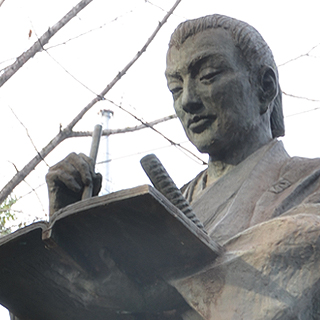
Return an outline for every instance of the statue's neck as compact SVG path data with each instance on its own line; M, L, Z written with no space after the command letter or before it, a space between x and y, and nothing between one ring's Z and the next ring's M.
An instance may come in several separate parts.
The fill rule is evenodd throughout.
M226 163L221 161L212 161L209 159L207 174L207 186L211 185L212 184L216 181L235 167L235 165Z
M245 160L245 159L265 145L267 145L272 139L264 143L248 144L247 143L246 147L241 149L240 151L235 149L233 150L228 150L231 152L223 154L225 156L220 158L210 156L209 159L207 174L207 187L213 183L220 178L226 174L241 162Z

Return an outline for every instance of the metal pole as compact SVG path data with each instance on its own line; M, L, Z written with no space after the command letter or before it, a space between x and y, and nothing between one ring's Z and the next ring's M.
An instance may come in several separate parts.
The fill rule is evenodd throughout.
M101 194L107 194L111 192L110 173L109 162L110 164L109 144L109 138L108 136L104 136L105 142L104 141L105 149L105 165L104 172L103 176L104 176L102 188ZM104 131L109 129L109 121L113 115L114 113L113 111L104 109L104 110L99 111L101 112L103 127Z

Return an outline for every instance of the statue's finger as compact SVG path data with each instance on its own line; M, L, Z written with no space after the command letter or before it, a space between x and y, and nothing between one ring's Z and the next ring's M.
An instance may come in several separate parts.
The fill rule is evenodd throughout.
M92 183L92 168L90 167L90 163L85 159L81 156L75 154L68 158L68 162L73 166L80 176L82 183L86 186Z
M50 172L46 175L46 179L49 186L54 185L64 184L65 185L67 189L69 189L74 192L77 193L81 192L83 187L81 186L77 180L79 180L79 178L77 179L76 175L70 173L62 168L63 169L58 169Z

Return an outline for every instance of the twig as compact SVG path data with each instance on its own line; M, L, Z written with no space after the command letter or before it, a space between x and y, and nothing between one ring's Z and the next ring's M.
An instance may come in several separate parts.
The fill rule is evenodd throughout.
M301 99L313 102L320 102L320 100L313 99L305 97L299 96L294 95L286 93L287 92L282 91L283 94L289 97L300 99Z
M24 179L23 181L26 183L31 190L28 194L34 193L36 196L39 202L41 207L42 207L42 210L46 215L45 210L43 204L41 201L41 200L36 190L37 189L41 186L43 185L37 186L39 187L34 188ZM13 162L9 161L14 167L17 173L19 172L18 168L17 167ZM25 196L20 196L18 200L19 200Z
M39 154L39 152L32 139L27 128L18 117L15 113L11 107L9 107L11 111L15 117L24 128L29 139L36 152ZM45 160L43 158L44 163L49 167L49 166Z
M28 196L33 193L33 190L29 191L26 193L20 196L18 200L19 200L27 196ZM43 183L34 188L32 189L36 190L46 185L46 183Z
M187 155L188 154L195 158L201 162L201 164L206 165L207 163L203 161L203 160L186 148L182 146L178 143L174 142L174 141L167 137L158 130L151 126L147 123L142 120L121 106L108 99L107 98L108 101L119 108L127 113L134 118L140 122L145 126L148 127L157 133L170 143L172 145L176 147Z
M37 198L40 205L44 214L47 215L43 204L35 188L33 188L25 179L23 180L31 190L30 193L34 193L36 197Z
M43 49L50 58L63 70L71 77L82 86L87 90L91 92L94 96L97 96L97 93L96 93L87 86L72 74L58 61L49 53L47 49L43 48ZM40 40L36 32L34 33L37 38L39 42Z
M110 21L103 24L97 27L84 32L66 40L64 42L47 47L46 50L49 50L60 46L65 45L69 42L75 40L92 32L99 30L103 28L109 24L117 21L121 18L128 14L133 12L134 10L135 9L131 9L131 10L126 12L123 14L119 16L118 16Z
M47 155L57 146L63 141L71 135L73 127L80 121L87 111L91 109L98 101L103 100L107 92L113 87L138 59L144 52L155 37L160 29L165 24L167 20L181 1L182 0L177 0L169 12L165 16L159 24L146 43L142 48L135 56L115 78L110 82L108 86L79 113L70 123L65 129L59 132L49 144L45 147L20 171L12 178L0 192L0 203L2 203L12 191Z
M19 210L10 209L10 212L21 213L23 212L20 210ZM9 209L0 209L0 213L5 212L9 211L7 210Z
M75 125L84 115L87 111L91 109L93 105L95 105L98 101L103 100L104 100L104 97L110 90L122 77L130 68L140 57L146 50L149 45L155 37L161 28L166 22L175 9L181 1L182 0L177 0L176 2L170 10L165 16L161 22L160 21L158 25L148 40L138 53L135 56L117 75L100 94L87 105L71 122L68 126L68 130L71 130ZM0 196L0 200L1 202L1 198Z
M71 41L75 40L90 33L101 29L113 22L117 21L121 18L125 16L125 15L133 12L135 10L133 9L115 18L110 21L103 24L98 27L91 29L78 35L68 39L61 43L50 46L48 46L44 49L47 51L63 45L65 45ZM0 65L5 63L9 61L15 60L17 58L9 58L5 60L0 62ZM0 70L0 74L3 73L1 72L7 68L5 67L1 69Z
M320 45L320 43L316 45L310 49L307 53L299 55L300 56L291 59L279 65L278 64L278 68L283 66L287 64L297 60L303 57L308 56L310 55L310 51L311 52Z
M158 147L151 149L140 151L136 151L138 152L128 154L110 159L106 160L104 160L97 162L97 165L103 164L108 162L115 161L131 157L138 155L153 153L155 151L169 148L173 147L171 144L170 145L166 145L161 147ZM178 144L187 143L189 142L189 140L187 141L181 142Z
M312 109L299 112L285 116L285 118L287 118L299 115L310 112L315 111L320 109L320 107L317 107Z
M148 0L145 0L145 2L161 10L162 11L166 12L168 11L163 8L155 4ZM188 18L184 16L178 16L177 14L173 14L173 15L184 19L187 20Z
M57 23L50 28L39 38L39 40L34 43L32 47L18 57L15 62L6 68L4 70L0 78L0 87L14 75L24 64L38 52L42 50L45 44L47 44L52 37L64 26L84 8L93 0L82 0L71 10Z
M44 49L44 50L53 61L63 70L71 77L82 86L87 90L96 96L97 96L97 93L96 93L87 86L72 74L59 62L46 50L48 49Z

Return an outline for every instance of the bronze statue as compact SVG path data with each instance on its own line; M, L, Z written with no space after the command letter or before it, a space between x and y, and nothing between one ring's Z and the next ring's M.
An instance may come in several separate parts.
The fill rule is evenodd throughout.
M276 138L284 134L281 94L277 69L271 50L257 31L246 23L220 15L213 15L181 23L171 37L167 58L166 75L169 89L172 93L176 112L189 139L201 153L209 153L209 164L207 169L181 189L190 202L210 237L223 245L225 253L208 268L186 278L173 280L170 284L177 289L193 310L181 315L181 319L247 319L318 319L320 315L319 291L320 273L320 219L318 215L320 199L320 159L290 158L283 146ZM101 178L93 172L89 159L74 154L50 170L47 176L49 189L51 213L69 203L81 198L81 189L93 178L98 192ZM69 198L69 189L74 196Z

